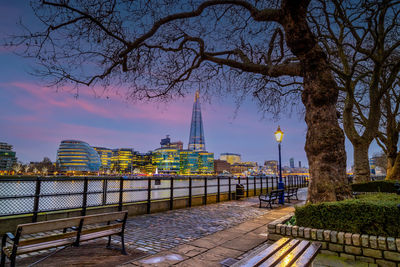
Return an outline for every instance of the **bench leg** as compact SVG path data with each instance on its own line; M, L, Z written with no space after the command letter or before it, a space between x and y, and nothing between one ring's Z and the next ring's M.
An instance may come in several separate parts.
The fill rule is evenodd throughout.
M3 251L2 249L1 254L1 260L0 267L4 267L5 265L6 256L4 252Z
M107 248L110 248L111 246L111 236L108 236L108 239Z
M122 254L127 255L127 253L125 249L124 239L124 235L122 233L121 238L122 250Z
M12 255L10 258L10 267L15 267L16 259L16 255Z

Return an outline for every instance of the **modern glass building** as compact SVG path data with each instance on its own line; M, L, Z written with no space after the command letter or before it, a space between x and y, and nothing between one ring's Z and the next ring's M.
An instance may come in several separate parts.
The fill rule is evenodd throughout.
M191 174L195 174L199 172L199 163L198 165L199 157L198 152L191 150L182 150L178 153L180 153L180 174L187 175Z
M13 146L6 143L0 142L0 171L9 171L11 170L13 165L17 162L16 153L17 152L12 151Z
M57 162L61 171L69 172L70 171L93 172L99 171L101 164L99 155L90 145L85 142L76 140L65 140L61 142L61 143L57 152Z
M100 170L103 171L110 170L111 168L111 162L113 154L112 150L108 148L100 147L93 147L99 155L101 163Z
M118 148L120 149L116 149L112 150L113 154L111 162L111 168L112 170L120 173L123 172L131 172L133 171L133 167L132 163L133 159L134 151L132 148Z
M214 172L214 153L207 152L205 151L200 151L202 152L198 152L199 158L198 156L199 173L204 174L210 174Z
M144 153L140 153L135 151L133 156L133 160L132 162L134 171L135 169L139 169L141 173L155 173L156 166L152 164L152 152Z
M152 155L152 163L157 167L159 172L166 173L179 173L180 169L180 155L179 150L175 148L166 147L162 147L155 150Z
M203 126L201 110L199 98L199 93L200 92L196 91L195 100L193 107L191 123L190 134L188 148L189 150L200 151L205 151L206 147L205 146L205 142Z

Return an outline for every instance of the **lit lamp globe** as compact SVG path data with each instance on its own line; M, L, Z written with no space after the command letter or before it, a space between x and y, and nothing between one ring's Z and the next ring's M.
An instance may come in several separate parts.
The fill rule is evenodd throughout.
M280 143L281 143L284 134L281 130L279 125L278 128L276 132L274 134L277 142Z

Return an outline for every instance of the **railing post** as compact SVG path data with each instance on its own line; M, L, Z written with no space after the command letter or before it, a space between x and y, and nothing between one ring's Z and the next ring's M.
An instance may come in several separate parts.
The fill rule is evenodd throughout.
M246 178L246 197L249 197L249 180L247 175Z
M228 181L229 187L228 192L229 196L228 194L228 199L231 200L231 178L230 175L228 180L229 182Z
M119 194L119 200L118 211L122 211L123 195L123 183L124 181L122 175L120 178Z
M266 176L266 193L267 195L269 191L269 187L268 178L270 177Z
M86 214L87 204L87 200L88 184L88 178L86 177L84 177L84 187L83 192L82 205L81 216L85 216Z
M102 204L104 207L107 203L107 194L108 180L109 179L105 178L103 180L103 191L102 200Z
M170 210L173 210L173 206L174 194L173 195L174 187L174 183L172 175L170 178Z
M189 177L189 207L192 207L192 177Z
M220 178L218 175L217 180L217 202L220 202Z
M264 194L263 193L263 179L262 181L263 177L264 176L260 176L260 195Z
M254 189L253 196L256 196L256 188L257 190L256 185L256 176L253 176L253 181L254 179L253 183L254 181Z
M204 177L204 205L207 205L207 177Z
M34 201L33 213L32 222L37 222L38 211L39 207L40 190L41 188L41 181L40 177L37 177L36 180L35 192Z
M276 189L278 189L278 178L279 180L278 176L274 177L276 178Z
M150 214L151 210L151 177L148 177L148 183L147 194L148 192L147 197L147 214Z

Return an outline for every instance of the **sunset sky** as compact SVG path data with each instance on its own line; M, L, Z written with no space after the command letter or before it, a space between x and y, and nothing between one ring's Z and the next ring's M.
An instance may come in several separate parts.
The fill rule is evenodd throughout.
M75 92L70 88L62 88L46 87L44 82L28 73L35 67L34 61L17 56L5 47L0 47L0 141L12 144L19 160L23 162L40 161L46 156L54 162L59 143L65 139L75 139L85 141L94 146L102 146L110 148L132 148L143 153L158 147L160 140L168 133L173 141L181 140L187 148L194 92L186 97L167 103L133 103L125 100L124 94L119 90L111 89L104 93L101 89L80 88L78 98L73 97ZM273 134L279 124L285 133L282 145L282 155L283 165L289 165L289 158L293 157L297 166L299 160L308 167L304 148L306 124L297 114L285 115L278 121L274 121L269 118L263 119L255 104L248 98L235 116L235 101L231 96L223 99L217 98L202 102L202 110L206 147L208 151L215 153L215 158L219 157L220 153L228 152L241 154L244 161L256 161L261 163L265 160L277 159L277 145ZM0 35L2 44L7 35L19 33L17 22L20 18L30 24L37 23L33 17L28 1L13 1L9 0L0 2ZM348 169L352 164L352 149L347 140L346 142ZM380 150L375 144L370 149L370 154Z

